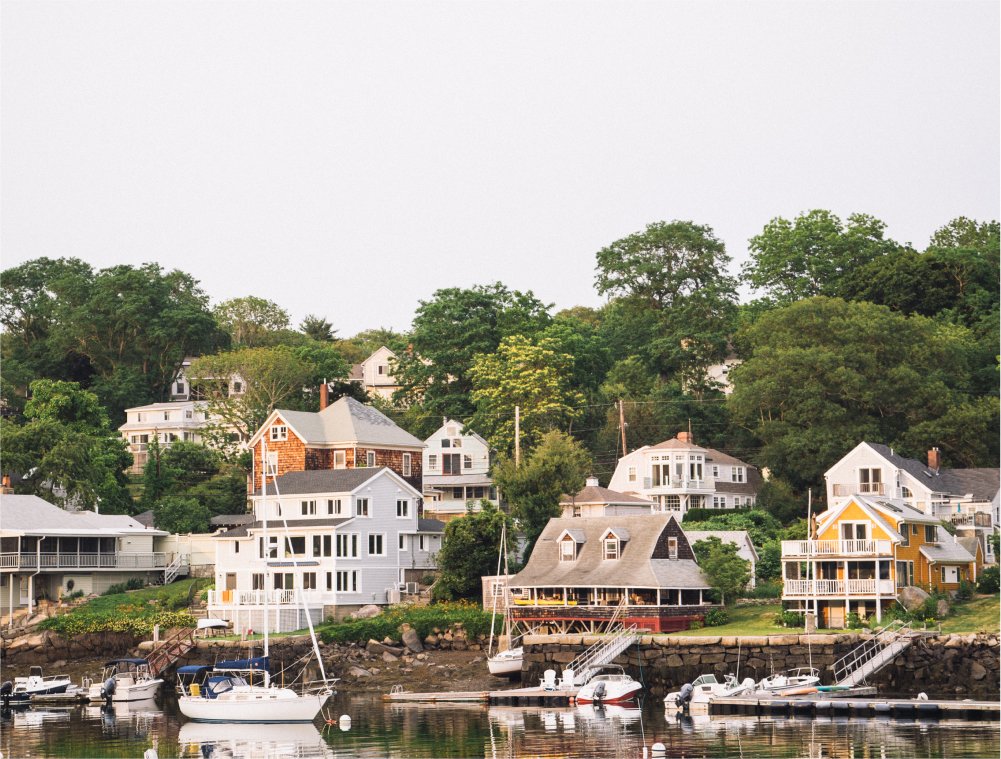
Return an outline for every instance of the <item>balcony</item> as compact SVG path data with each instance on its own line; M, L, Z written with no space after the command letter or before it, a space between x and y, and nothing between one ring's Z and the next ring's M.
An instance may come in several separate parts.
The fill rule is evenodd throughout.
M819 540L781 541L781 554L784 559L796 557L811 558L857 557L862 556L888 556L892 554L891 542L887 540L876 540L857 539L853 540Z
M885 483L877 482L874 483L833 484L833 495L836 497L845 497L857 494L868 495L875 495L886 496L886 487Z
M856 596L874 596L878 593L882 596L896 596L896 591L893 580L859 579L839 580L835 579L795 580L785 579L783 590L783 598L795 597Z
M715 480L711 478L694 479L690 478L680 478L674 477L661 480L657 482L652 477L645 477L643 480L644 489L651 490L657 490L663 492L701 491L712 492L715 490Z
M69 569L92 570L144 570L165 569L170 563L172 555L165 553L2 553L0 557L0 570L54 570Z
M952 514L949 518L953 525L966 527L968 526L989 528L993 526L992 518L989 513L979 512L971 513Z
M324 596L331 596L316 590L276 589L271 591L257 590L207 590L207 603L209 607L235 607L294 606L304 603L314 605L324 603Z

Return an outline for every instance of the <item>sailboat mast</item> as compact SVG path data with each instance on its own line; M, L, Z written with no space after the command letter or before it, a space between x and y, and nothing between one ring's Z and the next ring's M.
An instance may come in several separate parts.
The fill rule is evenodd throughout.
M269 624L269 596L271 584L269 568L270 548L268 532L268 514L267 481L267 449L265 436L262 436L262 502L263 540L265 564L263 593L264 597L264 656L269 657L269 638L268 634Z

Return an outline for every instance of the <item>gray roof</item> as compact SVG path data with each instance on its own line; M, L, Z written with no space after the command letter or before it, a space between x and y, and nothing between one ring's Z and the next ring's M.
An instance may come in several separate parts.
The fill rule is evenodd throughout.
M346 493L352 491L385 470L390 471L385 467L367 468L322 470L312 470L289 472L277 478L278 489L276 493L274 480L268 480L268 495L301 495L325 493ZM254 492L255 496L261 496L261 489L257 488Z
M719 538L722 542L736 545L741 548L748 547L754 556L757 557L757 552L747 531L728 531L724 530L706 531L683 530L691 543L692 544L708 538L715 537Z
M436 519L418 518L418 532L433 533L443 533L445 527L445 523Z
M944 540L936 544L924 544L919 551L931 561L942 563L972 563L975 559L973 555L959 543L954 541L950 535L944 534Z
M510 581L510 586L531 587L581 586L600 587L673 588L697 589L709 587L696 563L685 559L651 559L661 534L673 518L669 515L653 514L649 515L551 519L538 540L524 569ZM564 531L583 532L585 539L574 562L559 562L557 541ZM601 538L610 527L620 534L624 530L631 536L618 559L604 561Z
M145 527L155 527L155 522L153 510L147 510L134 516L134 519Z
M941 469L937 472L920 461L898 455L887 445L866 442L868 446L874 450L895 466L907 472L918 481L927 485L932 491L962 496L972 492L976 500L989 501L997 495L1001 478L1001 468Z
M348 396L344 396L320 412L309 412L278 409L278 413L309 446L331 445L339 443L376 446L385 446L424 449L425 443L404 430L375 408L364 404ZM263 431L264 426L255 436Z
M210 525L216 527L237 526L252 523L255 519L254 514L245 512L240 514L232 514L218 515L210 518Z
M612 490L598 486L586 486L574 496L565 494L561 496L560 505L590 505L594 504L619 505L631 505L652 506L652 500Z
M298 519L288 520L289 530L306 528L335 527L351 520L353 517L341 517L339 518L305 519ZM215 538L230 538L247 537L250 530L262 530L264 526L263 521L256 521L243 525L237 526L224 532L216 533ZM269 529L274 528L277 534L285 528L281 520L269 520Z
M132 517L122 515L100 514L89 511L68 511L54 505L35 495L2 495L0 499L0 531L10 534L32 535L101 536L114 536L140 533L165 536L169 533L147 527Z
M962 537L957 537L957 542L969 553L973 556L975 556L979 545L980 545L978 537L974 536Z

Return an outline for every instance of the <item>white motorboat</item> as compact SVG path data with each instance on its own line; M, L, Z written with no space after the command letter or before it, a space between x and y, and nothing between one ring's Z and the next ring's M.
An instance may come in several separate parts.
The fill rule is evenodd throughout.
M814 668L802 668L792 669L785 673L774 674L760 681L757 685L758 690L773 692L791 689L814 687L820 684L819 672Z
M668 693L664 699L665 708L676 708L680 709L690 704L710 703L714 698L740 695L755 690L756 684L753 678L746 678L739 682L735 676L727 674L721 683L714 674L704 674L691 683L684 686L679 691Z
M298 693L290 688L278 687L270 682L268 626L264 627L264 655L258 658L217 664L212 667L183 667L178 670L178 709L186 718L201 722L261 723L281 723L312 722L333 691L326 676L311 617L307 611L306 616L314 650L323 684L313 692ZM276 472L264 466L261 493L267 494L269 472L276 497L280 496ZM268 544L268 510L266 502L263 517L264 545ZM271 587L270 564L265 566L265 587ZM288 523L284 522L284 541L290 541ZM265 593L264 619L268 619L268 597ZM267 460L267 445L263 444L263 460ZM291 559L292 566L299 567L299 559ZM192 676L188 678L181 677L182 671ZM256 675L260 675L260 682L255 684Z
M508 649L488 657L488 669L491 675L502 677L514 677L519 676L522 670L523 658L523 647L519 646L517 647Z
M67 689L72 683L71 679L65 675L56 675L44 676L41 666L31 666L27 677L15 677L13 683L13 693L16 698L30 697L36 695L45 695L65 693Z
M593 676L578 692L576 698L576 704L608 704L621 703L633 699L642 688L642 684L626 674L623 668L617 665L604 665L601 669L608 670Z
M153 699L164 681L151 673L148 660L141 658L124 658L110 661L106 663L101 681L90 685L88 691L88 699L93 702L123 702Z

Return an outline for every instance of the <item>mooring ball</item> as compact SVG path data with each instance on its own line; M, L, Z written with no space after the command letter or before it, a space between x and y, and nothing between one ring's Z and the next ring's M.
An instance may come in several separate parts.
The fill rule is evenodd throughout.
M651 750L653 756L665 756L666 752L666 747L664 743L657 742L652 745Z
M351 718L348 714L343 714L339 719L339 726L342 731L346 731L350 730L351 726Z

